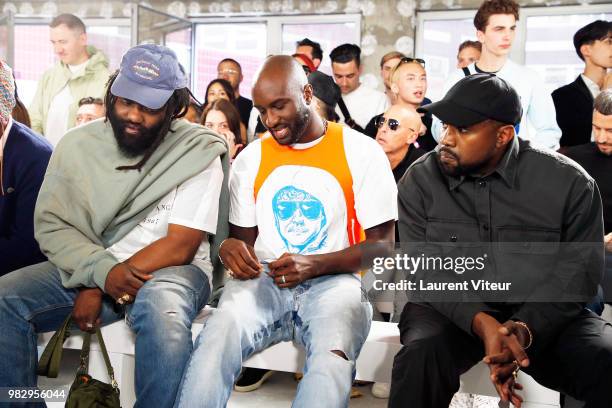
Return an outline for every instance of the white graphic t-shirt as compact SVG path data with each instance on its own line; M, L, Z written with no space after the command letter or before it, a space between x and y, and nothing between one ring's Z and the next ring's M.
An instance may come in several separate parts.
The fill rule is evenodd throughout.
M220 193L223 180L223 172L220 159L216 158L204 171L187 180L167 194L142 222L119 241L107 249L121 262L127 259L143 248L166 236L168 231L168 224L173 224L204 231L212 235L216 233ZM206 239L200 245L192 262L206 273L212 286L212 268L209 243Z
M341 185L332 174L320 168L301 165L286 165L275 168L262 184L255 203L254 186L261 159L261 139L250 144L236 159L232 166L230 181L230 223L242 227L258 227L258 236L255 243L255 251L259 260L273 261L286 252L308 255L339 251L349 246L346 202ZM374 140L351 129L343 128L344 150L353 181L356 216L362 228L367 229L397 218L397 188L388 160L381 148ZM293 149L308 149L320 143L324 138L320 138L312 143L294 145Z

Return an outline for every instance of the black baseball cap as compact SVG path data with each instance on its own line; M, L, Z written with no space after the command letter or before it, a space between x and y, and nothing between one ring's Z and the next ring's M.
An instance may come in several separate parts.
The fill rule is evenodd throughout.
M336 105L341 95L339 87L334 81L332 77L319 71L313 71L308 77L308 81L312 86L314 95L326 104L333 109Z
M480 73L464 77L452 87L451 87L442 100L421 107L416 110L421 113L431 113L443 122L458 127L468 127L489 119L495 120L504 124L515 125L519 123L522 115L522 109L519 96L515 89L504 80L494 74L486 73Z

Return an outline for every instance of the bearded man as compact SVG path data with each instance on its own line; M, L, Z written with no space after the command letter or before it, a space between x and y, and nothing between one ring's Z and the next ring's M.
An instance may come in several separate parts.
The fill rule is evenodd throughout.
M206 305L211 291L213 266L208 235L223 237L227 203L223 203L222 185L228 166L225 143L222 139L201 127L179 119L187 112L190 96L187 77L171 49L155 45L142 45L130 49L122 59L120 70L110 79L105 98L106 120L96 120L68 132L58 145L49 164L35 209L35 235L49 261L24 268L0 278L0 323L5 331L0 340L0 387L36 387L36 333L57 329L70 313L81 330L92 331L95 327L124 317L135 333L135 375L136 407L169 407L173 405L183 369L192 351L191 323L200 309Z
M203 328L184 374L176 406L188 408L218 408L225 407L244 360L252 354L281 341L295 341L307 350L306 362L293 407L347 407L355 370L355 362L369 332L372 310L362 290L358 273L364 244L393 242L397 190L387 158L374 140L355 131L324 120L317 113L313 103L313 89L300 65L291 56L274 56L267 59L256 77L252 93L255 107L268 131L264 137L250 144L233 163L230 187L230 237L221 245L220 256L233 278L226 284L218 306Z

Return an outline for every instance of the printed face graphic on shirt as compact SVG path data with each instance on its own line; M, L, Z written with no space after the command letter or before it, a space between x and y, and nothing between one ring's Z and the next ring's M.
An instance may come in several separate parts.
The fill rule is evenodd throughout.
M327 231L324 227L327 223L324 206L320 200L309 193L292 186L285 186L276 193L272 201L272 206L276 228L289 252L305 254L313 252L319 249L324 245L327 238Z

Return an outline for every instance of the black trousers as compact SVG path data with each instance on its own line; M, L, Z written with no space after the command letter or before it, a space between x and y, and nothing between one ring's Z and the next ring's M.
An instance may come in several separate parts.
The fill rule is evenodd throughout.
M389 408L448 408L454 393L458 391L460 375L467 371L484 357L484 349L479 338L465 332L444 316L430 307L409 303L404 308L399 325L403 347L394 359ZM554 343L536 356L530 356L530 366L524 370L543 386L562 392L586 403L585 408L612 408L612 326L593 313L585 309L581 315L569 323Z

